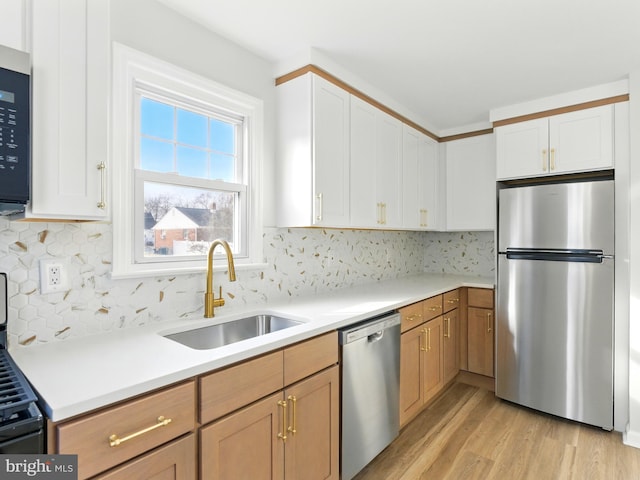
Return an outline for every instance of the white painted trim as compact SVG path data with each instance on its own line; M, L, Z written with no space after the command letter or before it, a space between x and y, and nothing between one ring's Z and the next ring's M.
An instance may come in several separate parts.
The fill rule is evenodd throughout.
M636 431L630 431L628 428L623 434L623 443L626 445L637 448L640 448L640 432Z
M262 217L262 170L264 115L263 101L118 43L113 43L113 89L112 162L113 234L113 253L112 278L130 278L138 276L170 275L203 272L206 268L205 261L178 261L161 264L147 263L134 263L134 234L133 208L134 202L134 162L133 142L134 97L137 80L153 85L160 90L173 90L230 111L244 115L251 133L245 139L245 148L250 178L250 202L247 207L248 211L247 239L249 243L248 258L236 260L236 265L249 267L263 262Z
M497 121L568 106L629 93L629 81L626 79L619 81L578 90L538 99L531 101L493 109L489 113L491 123Z

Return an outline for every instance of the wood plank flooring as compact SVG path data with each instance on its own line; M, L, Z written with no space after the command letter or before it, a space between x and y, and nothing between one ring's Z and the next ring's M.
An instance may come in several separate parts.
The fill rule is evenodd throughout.
M544 414L500 400L490 391L460 383L454 383L439 398L402 430L398 438L356 476L354 480L465 480L469 479L496 480L566 480L640 480L640 450L623 444L620 433L606 431Z

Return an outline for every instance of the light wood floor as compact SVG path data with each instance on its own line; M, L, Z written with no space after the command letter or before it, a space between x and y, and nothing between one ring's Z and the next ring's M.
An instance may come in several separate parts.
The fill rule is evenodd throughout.
M354 480L432 480L449 479L461 480L474 479L519 480L523 479L540 480L554 479L593 480L640 480L640 450L624 445L620 433L610 432L557 418L505 402L495 397L493 392L456 382L403 430L398 438L356 476Z

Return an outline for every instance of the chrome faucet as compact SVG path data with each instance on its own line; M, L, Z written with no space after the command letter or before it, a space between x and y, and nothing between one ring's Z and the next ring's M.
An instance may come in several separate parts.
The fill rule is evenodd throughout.
M236 277L233 256L228 242L220 239L216 239L212 243L208 251L207 266L206 289L204 301L204 318L210 318L214 317L214 307L218 307L222 306L226 303L222 297L222 286L220 289L219 298L215 298L213 291L213 254L216 246L220 245L224 248L227 259L228 265L229 281L236 281Z

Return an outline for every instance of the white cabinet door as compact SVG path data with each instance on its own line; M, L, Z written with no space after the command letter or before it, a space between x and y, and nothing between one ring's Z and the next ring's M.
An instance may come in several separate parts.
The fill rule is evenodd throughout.
M307 74L284 83L277 88L278 114L278 182L277 189L279 226L347 226L349 221L349 120L350 98L347 92L311 73Z
M613 105L606 105L599 107L581 110L508 125L496 128L497 156L497 176L499 180L505 179L534 177L613 168Z
M350 175L351 183L350 195L351 199L351 226L366 228L390 228L402 226L402 199L401 195L402 179L402 123L384 112L356 97L351 96L351 171Z
M438 178L437 155L438 146L436 142L420 132L406 125L403 125L403 181L402 185L403 203L403 227L415 230L437 229L439 214L438 216L437 188Z
M313 98L314 117L313 122L314 155L313 159L315 211L315 219L314 224L332 226L347 226L349 221L349 115L350 101L348 93L325 80L319 77L314 77Z
M555 116L549 117L550 173L564 173L613 168L613 104L599 107L577 111Z
M543 175L548 172L548 118L542 118L496 128L497 160L497 179L504 179Z
M350 163L351 167L350 176L350 199L351 225L357 227L372 227L380 225L379 212L376 190L376 122L377 113L375 107L351 95Z
M0 44L18 50L27 51L26 10L26 0L3 0L0 3L2 23L0 30Z
M32 197L30 217L76 219L103 219L107 217L105 170L97 167L107 164L108 149L109 55L108 0L67 0L63 3L56 0L39 0L32 3L33 126L32 177Z
M496 169L494 134L490 134L447 142L446 147L446 178L447 230L454 231L495 230L496 197Z
M376 194L381 226L387 228L398 227L402 225L402 124L399 120L379 110L376 121L376 154L375 158L376 180Z

